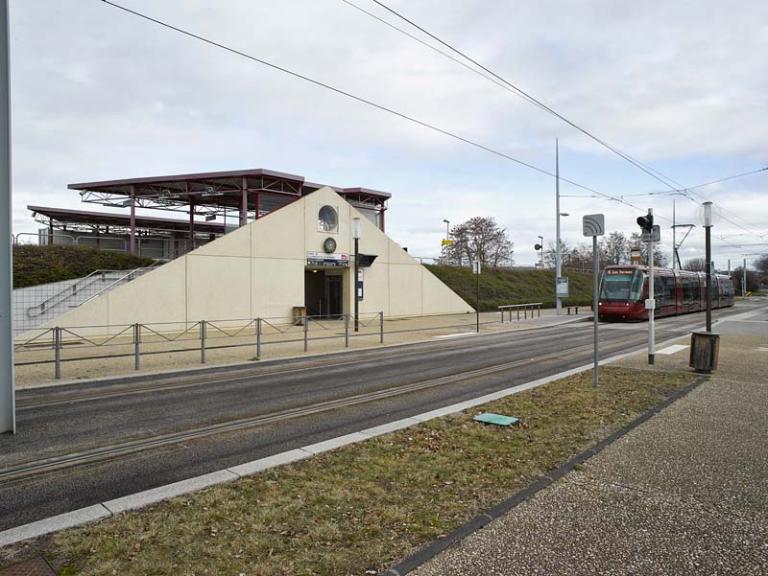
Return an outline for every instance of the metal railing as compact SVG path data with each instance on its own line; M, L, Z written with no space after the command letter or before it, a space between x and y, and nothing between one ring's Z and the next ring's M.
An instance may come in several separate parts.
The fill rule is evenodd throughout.
M144 359L165 355L187 353L197 357L200 364L207 364L210 352L252 347L256 355L251 360L261 360L264 347L285 344L298 344L305 353L310 351L312 342L341 340L344 348L349 348L353 339L370 338L383 345L386 335L474 327L474 315L463 314L385 318L383 312L359 314L359 332L353 331L354 316L349 313L332 318L313 316L241 319L235 320L152 323L138 323L122 325L39 328L29 331L25 340L15 342L16 368L53 364L53 377L57 380L62 378L62 367L68 363L118 359L132 359L133 370L141 370ZM406 326L413 321L419 322L418 327ZM482 324L499 324L496 320ZM434 325L424 322L435 319Z
M541 314L541 308L544 303L538 302L536 303L527 303L511 305L502 305L497 307L501 314L501 323L504 323L504 313L509 311L509 321L512 322L512 312L516 310L517 316L517 320L520 320L520 312L523 311L524 319L528 319L528 314L529 310L532 319L537 311L540 318Z
M122 283L130 281L148 271L151 267L133 269L129 271L121 270L97 270L61 290L39 303L28 307L26 311L27 316L31 318L41 316L52 309L76 297L82 297L82 293L98 283L105 283L112 280L111 276L118 275L109 285L102 287L91 294L87 294L87 298L80 301L76 306L80 305L113 288Z

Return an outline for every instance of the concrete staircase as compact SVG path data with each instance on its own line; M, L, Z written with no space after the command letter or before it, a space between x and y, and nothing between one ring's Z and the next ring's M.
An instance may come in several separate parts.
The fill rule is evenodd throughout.
M13 311L14 335L18 335L50 322L60 315L89 301L108 291L133 280L155 267L147 267L130 270L96 270L87 276L77 279L17 289L13 291Z

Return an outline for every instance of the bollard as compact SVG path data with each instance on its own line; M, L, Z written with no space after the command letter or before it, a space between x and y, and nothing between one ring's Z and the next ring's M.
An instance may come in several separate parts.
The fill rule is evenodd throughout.
M256 344L257 352L256 356L260 361L261 355L261 318L256 318Z
M308 352L308 333L310 317L305 317L304 320L304 352Z
M344 314L344 328L345 348L349 348L349 316L348 314Z
M60 381L61 377L61 328L55 327L53 330L53 344L54 350L55 372L55 379Z
M384 342L384 315L382 310L379 314L380 316L380 343L383 344Z
M206 321L200 321L200 341L201 359L201 363L204 364L206 363Z
M134 356L134 368L136 371L140 370L140 324L136 322L133 326L133 334Z
M539 319L541 316L541 305L539 305L537 306L538 314Z

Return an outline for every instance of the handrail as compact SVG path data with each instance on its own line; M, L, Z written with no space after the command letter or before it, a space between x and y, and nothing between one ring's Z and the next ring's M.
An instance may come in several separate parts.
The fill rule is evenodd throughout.
M531 307L536 306L541 306L544 304L541 302L538 302L534 303L528 303L509 305L502 305L498 306L498 309L510 309L526 307L531 306Z
M544 304L541 302L536 302L534 303L528 303L508 305L502 305L498 306L498 309L501 314L501 323L504 324L504 315L505 311L509 311L509 321L512 322L512 311L516 309L518 321L520 318L520 310L522 309L524 313L524 319L527 319L529 308L531 311L531 317L533 319L534 311L538 311L538 317L541 317L541 308Z
M115 287L118 284L126 280L130 276L132 277L128 280L132 280L136 277L142 275L155 267L155 265L150 266L138 268L131 270L126 274L113 282L108 286L104 287L89 298L81 303L81 305L92 300L103 293L108 291Z
M26 313L28 317L37 317L42 315L48 311L52 307L57 305L86 288L89 285L95 281L95 276L101 276L103 281L106 274L120 273L126 270L120 270L100 269L92 272L79 280L61 290L40 303L27 308ZM121 281L127 276L138 270L147 270L139 268L130 271L115 282ZM96 295L101 294L106 288L98 292ZM114 287L115 281L109 287Z

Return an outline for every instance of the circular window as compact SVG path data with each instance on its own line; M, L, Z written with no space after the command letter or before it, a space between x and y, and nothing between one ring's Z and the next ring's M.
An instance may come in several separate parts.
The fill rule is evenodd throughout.
M331 239L330 237L325 240L323 244L323 248L326 253L331 254L335 252L337 246L336 242L332 237Z
M325 205L320 209L318 217L319 226L320 230L327 232L336 232L338 227L338 215L336 209L329 205Z

